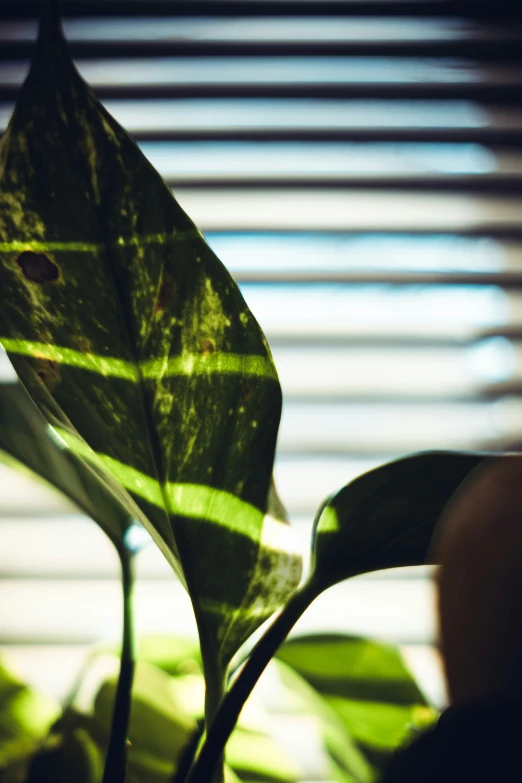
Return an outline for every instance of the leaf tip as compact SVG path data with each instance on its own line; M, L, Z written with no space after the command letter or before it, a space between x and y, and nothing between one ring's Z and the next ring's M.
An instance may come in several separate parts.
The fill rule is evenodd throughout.
M63 33L61 21L60 3L59 0L47 0L43 5L40 20L38 39L39 44L49 37L58 37L63 40Z

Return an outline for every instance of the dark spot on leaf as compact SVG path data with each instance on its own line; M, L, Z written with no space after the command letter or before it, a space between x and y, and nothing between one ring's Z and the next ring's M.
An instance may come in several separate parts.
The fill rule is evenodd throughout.
M214 341L207 339L203 339L201 343L201 353L204 357L212 354L216 351Z
M51 360L41 360L40 367L36 372L37 376L42 380L48 388L53 388L60 379L60 368L59 364Z
M157 298L154 308L156 312L161 311L165 309L172 296L174 292L174 286L172 282L167 280L165 280L161 283Z
M59 276L59 267L43 253L35 253L31 251L25 251L18 257L17 262L21 269L25 277L33 282L40 284L57 280Z
M241 398L242 400L246 400L250 398L252 393L251 387L247 384L244 384L244 385L241 392Z

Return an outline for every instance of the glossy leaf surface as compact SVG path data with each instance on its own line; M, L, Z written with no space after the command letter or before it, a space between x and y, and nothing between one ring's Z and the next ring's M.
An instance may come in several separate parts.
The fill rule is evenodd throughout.
M360 637L332 634L299 637L288 641L279 651L277 657L289 665L323 696L342 722L350 736L373 764L384 765L392 752L406 741L416 729L421 729L436 719L438 713L428 705L424 696L404 662L399 650L391 645Z
M314 527L312 580L316 582L318 591L354 575L386 568L420 565L430 561L430 546L435 528L443 509L463 481L488 458L485 454L446 452L427 452L413 455L379 467L357 478L330 498L323 506L317 516Z
M42 29L33 63L1 147L0 291L0 338L25 386L68 446L126 488L145 514L155 540L188 587L196 613L211 700L219 697L225 666L239 646L285 599L300 577L300 561L287 524L267 514L275 445L281 409L281 386L265 339L233 280L138 148L95 98L74 67L51 16Z

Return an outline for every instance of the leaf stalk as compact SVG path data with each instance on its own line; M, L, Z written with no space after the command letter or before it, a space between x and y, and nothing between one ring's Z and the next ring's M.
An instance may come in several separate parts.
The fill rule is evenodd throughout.
M119 552L122 574L123 604L123 630L120 668L116 692L109 744L104 770L103 783L124 783L126 771L127 737L130 718L133 679L135 665L132 597L134 584L134 553L124 546Z
M225 746L236 724L240 714L249 696L264 670L297 621L317 595L315 583L309 582L296 591L265 633L253 648L250 655L238 673L217 711L208 731L204 744L189 773L185 783L209 783L212 779L217 763L223 756Z

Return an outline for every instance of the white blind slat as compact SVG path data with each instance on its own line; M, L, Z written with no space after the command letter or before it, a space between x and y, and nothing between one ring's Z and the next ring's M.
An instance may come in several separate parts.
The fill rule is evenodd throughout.
M294 42L396 42L401 43L414 42L496 40L516 40L522 37L521 32L512 26L459 18L437 18L419 19L414 17L392 18L355 18L287 17L250 19L238 16L232 19L215 17L198 18L146 17L125 18L106 17L101 26L98 20L89 17L64 19L64 29L67 39L72 42L136 42L173 43L178 41L255 43L261 41L289 43ZM18 19L3 22L0 32L0 40L17 41L31 41L36 38L37 24L33 21Z

